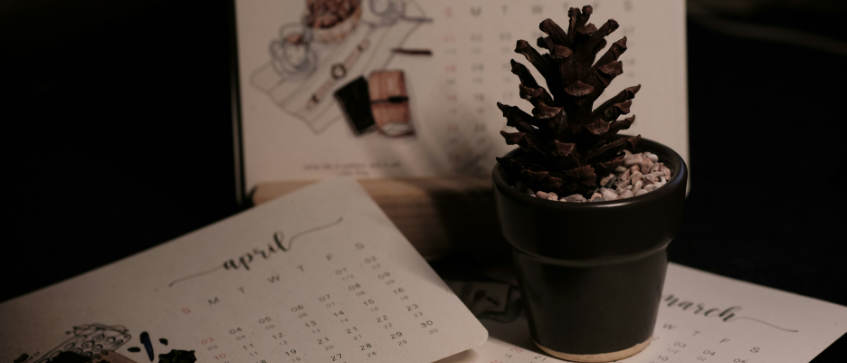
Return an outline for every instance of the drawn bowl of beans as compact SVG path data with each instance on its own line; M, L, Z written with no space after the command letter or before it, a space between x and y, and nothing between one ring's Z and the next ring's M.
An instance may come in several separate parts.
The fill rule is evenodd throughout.
M361 0L307 0L307 13L304 20L306 26L312 30L312 35L314 40L322 43L331 43L343 40L349 33L353 31L359 22L362 12Z

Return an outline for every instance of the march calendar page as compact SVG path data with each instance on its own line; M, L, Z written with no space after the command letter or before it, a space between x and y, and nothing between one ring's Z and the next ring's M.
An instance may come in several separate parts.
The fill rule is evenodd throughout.
M712 274L670 262L659 305L658 316L652 339L646 349L631 357L617 361L621 363L793 363L808 362L847 332L847 307ZM466 304L475 312L491 335L484 345L443 360L438 363L561 363L566 362L541 353L532 341L527 320L521 312L520 299L514 281L490 282L498 280L497 275L484 282L449 282L455 290L467 292ZM564 323L562 329L568 328Z
M630 112L638 118L627 134L639 134L670 146L687 160L687 107L685 49L685 12L683 0L587 0L583 1L521 0L238 0L236 4L243 147L247 190L260 183L290 180L306 180L338 175L366 178L373 177L474 175L489 174L496 158L510 150L499 133L508 129L496 102L518 106L528 112L532 105L519 97L518 77L511 73L510 59L528 66L538 81L543 78L514 48L521 38L532 44L542 35L538 24L548 17L567 29L569 8L590 5L594 10L589 22L599 26L614 18L621 26L607 37L608 45L626 36L628 49L621 56L623 72L597 102L602 102L627 87L642 85Z
M268 203L155 248L59 284L0 305L0 362L75 362L85 358L115 363L136 362L304 363L403 362L430 363L484 343L488 332L399 232L355 180L347 179L330 180Z

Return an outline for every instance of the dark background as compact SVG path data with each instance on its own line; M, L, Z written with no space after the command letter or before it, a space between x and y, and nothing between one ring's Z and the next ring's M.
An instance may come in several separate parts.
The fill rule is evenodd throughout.
M100 0L35 0L0 2L0 115L3 131L6 220L3 225L0 302L42 288L171 239L238 212L243 207L237 202L231 100L233 59L232 2L142 0L115 2ZM847 306L847 269L843 252L847 170L843 139L847 126L844 116L847 76L847 36L844 6L836 1L735 1L705 0L689 2L688 35L691 182L682 231L670 248L671 260L695 268ZM847 339L843 337L813 362L843 362L847 353Z

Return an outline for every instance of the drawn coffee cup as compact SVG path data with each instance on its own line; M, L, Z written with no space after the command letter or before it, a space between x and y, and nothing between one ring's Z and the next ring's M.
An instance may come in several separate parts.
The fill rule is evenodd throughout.
M272 41L270 45L269 50L271 57L271 64L275 71L282 77L286 79L300 79L308 77L315 69L317 65L317 55L311 47L312 35L308 29L304 29L301 24L296 23L285 25L281 27L279 32L280 38Z

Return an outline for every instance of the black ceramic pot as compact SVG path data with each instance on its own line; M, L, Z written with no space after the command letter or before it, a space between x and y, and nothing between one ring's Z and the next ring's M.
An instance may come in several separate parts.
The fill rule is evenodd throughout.
M667 266L666 248L680 228L688 173L683 159L669 147L642 138L634 152L650 151L672 170L672 177L665 186L643 195L622 200L588 203L555 202L532 197L513 188L504 171L498 164L493 171L495 199L502 234L511 245L533 339L542 350L558 358L584 362L601 362L621 359L643 350L650 342L655 324Z

